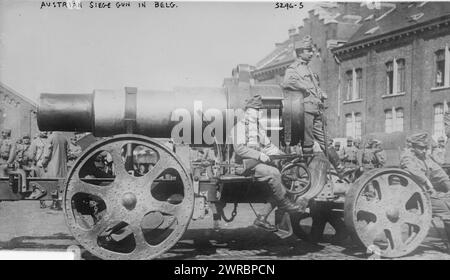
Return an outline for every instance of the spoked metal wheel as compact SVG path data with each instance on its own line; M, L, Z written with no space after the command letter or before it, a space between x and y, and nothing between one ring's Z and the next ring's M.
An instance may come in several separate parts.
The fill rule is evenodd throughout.
M193 188L186 170L176 155L163 145L149 138L135 135L119 135L110 139L93 144L77 161L71 171L66 182L64 210L68 227L78 242L94 255L106 259L150 259L156 257L169 249L179 240L186 229L193 213L194 197ZM110 166L100 161L109 157Z
M430 199L425 190L413 180L408 172L400 169L375 169L364 174L354 183L346 195L345 204L345 221L350 230L352 230L362 243L367 247L374 245L378 247L380 255L386 257L399 257L409 254L418 247L427 235L431 221L432 216Z
M304 164L300 163L290 163L283 167L281 172L281 176L283 185L288 193L296 195L301 195L307 192L311 186L311 175L308 169Z

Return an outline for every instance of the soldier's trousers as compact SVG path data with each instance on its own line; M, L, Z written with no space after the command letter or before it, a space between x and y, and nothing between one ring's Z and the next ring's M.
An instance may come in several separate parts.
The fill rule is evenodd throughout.
M268 199L270 204L261 211L259 215L268 216L273 209L278 203L280 201L285 198L286 191L282 184L280 171L275 167L260 163L256 165L253 169L255 178L261 182L267 182L271 191L272 196Z
M324 134L322 118L319 113L305 112L304 115L304 131L303 150L305 154L311 154L313 151L314 140L319 144L322 151L325 151L325 138ZM328 159L332 165L336 168L340 163L339 155L337 153L335 149L330 147L328 150Z
M433 216L439 217L443 222L444 224L444 228L446 232L447 236L447 238L450 242L450 193L442 194L444 193L438 193L437 195L433 195L431 198L432 210Z

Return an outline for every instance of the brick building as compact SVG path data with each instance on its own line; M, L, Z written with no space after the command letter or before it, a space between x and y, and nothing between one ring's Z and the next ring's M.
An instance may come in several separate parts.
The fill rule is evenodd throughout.
M334 49L333 52L340 62L338 86L341 93L337 96L332 96L330 102L340 104L341 108L338 115L340 121L335 133L346 136L355 136L373 134L383 135L387 140L394 132L406 134L414 130L425 130L436 138L444 135L443 114L450 104L450 54L449 50L450 36L450 3L440 2L425 2L403 3L397 2L393 8L378 17L370 17L363 19L362 27L343 45Z
M407 134L415 130L426 130L436 139L444 133L443 115L450 105L450 3L442 2L396 2L394 3L378 3L374 6L358 3L343 3L319 4L309 12L309 17L303 20L303 27L289 29L290 37L284 42L276 44L275 50L259 62L252 73L256 83L281 83L286 68L294 61L293 42L311 34L319 55L311 62L311 68L320 76L321 86L329 95L327 115L329 133L333 138L342 137L366 138L374 136L382 140L386 149L390 150L388 162L395 164Z
M310 35L313 39L317 51L316 56L310 63L311 67L314 72L319 74L322 89L335 98L330 100L327 111L329 127L332 128L339 127L340 103L335 99L340 97L338 84L339 82L339 67L331 50L347 42L357 31L362 25L362 19L370 16L377 17L381 15L393 7L393 4L385 3L376 8L359 3L350 2L352 3L320 3L310 10L307 18L303 19L303 25L297 28L291 28L289 31L289 38L283 42L275 44L275 49L263 59L257 63L252 73L255 83L274 84L279 84L283 79L285 71L290 64L294 62L295 59L293 46L295 41L300 40L306 35ZM338 137L343 135L337 129L331 129L331 137Z
M29 99L3 84L0 82L0 129L7 128L11 129L12 133L12 138L15 139L21 138L23 135L28 134L32 137L38 132L36 116L37 108L37 104Z

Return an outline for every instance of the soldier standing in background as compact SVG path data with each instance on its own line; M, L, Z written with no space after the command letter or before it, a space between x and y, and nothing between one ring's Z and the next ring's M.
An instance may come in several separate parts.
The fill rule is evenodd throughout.
M57 132L53 132L48 139L46 146L44 150L44 158L42 162L42 166L46 169L45 176L51 178L65 178L67 174L67 158L69 146L68 140L61 133Z
M11 133L11 129L3 129L1 133L0 146L0 177L4 177L8 176L8 166L10 166L14 163L16 152L16 146L14 142L10 139Z
M370 140L368 140L365 146L360 153L360 155L358 160L358 164L362 167L363 171L366 171L375 168L374 161L375 163L375 158L373 146L374 142L371 138Z
M445 161L445 151L446 153L445 144L445 138L442 136L441 135L438 139L438 141L437 146L432 149L431 157L432 155L432 157L438 164L443 165Z
M42 166L42 162L44 159L44 153L45 143L47 140L47 133L45 132L39 132L37 137L32 141L29 150L29 156L32 161L33 168L35 177L43 177L45 172Z
M354 145L353 139L354 138L351 137L347 138L347 145L343 150L343 156L344 166L347 168L355 168L357 165L357 158L358 150Z
M25 171L29 172L31 167L32 161L30 157L30 153L29 152L31 144L30 141L30 135L26 135L22 137L22 139L21 144L17 144L16 155L16 160L17 168L20 168L25 170Z
M295 51L297 57L296 61L287 68L283 82L281 85L284 90L292 91L303 95L304 109L304 139L302 144L303 154L308 155L313 154L313 148L315 140L319 144L322 151L326 151L325 146L324 128L323 124L324 110L324 101L328 98L326 93L322 91L319 85L319 78L317 74L313 73L308 64L314 55L312 38L306 35L300 42L296 42ZM334 156L328 153L328 158L338 173L340 175L343 171L343 166L338 164L335 160Z
M382 146L382 142L380 140L376 139L374 139L373 142L373 147L375 159L374 160L374 164L376 168L382 168L385 164L387 159L387 155L385 151Z

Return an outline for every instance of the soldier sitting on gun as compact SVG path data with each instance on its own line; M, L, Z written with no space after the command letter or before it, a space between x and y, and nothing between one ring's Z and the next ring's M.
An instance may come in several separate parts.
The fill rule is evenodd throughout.
M4 177L8 176L8 168L12 166L14 162L16 153L16 146L14 142L10 139L11 135L11 129L3 129L1 134L0 145L0 177Z
M429 138L427 133L423 132L412 135L407 138L407 147L401 155L400 162L401 168L407 170L419 184L426 187L430 192L431 202L433 215L440 217L443 221L448 240L450 240L450 193L448 192L450 189L450 179L443 169L427 154L427 149L429 145Z
M286 195L286 190L282 184L280 171L276 167L269 165L271 162L270 155L278 155L282 153L270 140L266 134L266 132L259 124L262 114L263 105L261 96L258 95L253 97L246 102L244 118L240 120L230 133L236 156L242 157L247 170L253 172L256 179L262 182L267 182L273 194L269 200L270 203L268 207L264 209L262 214L258 215L254 223L255 225L263 228L269 231L277 231L276 227L268 222L267 218L275 207L281 210L289 212L303 212L307 205L307 201L303 201L299 204L291 201Z

